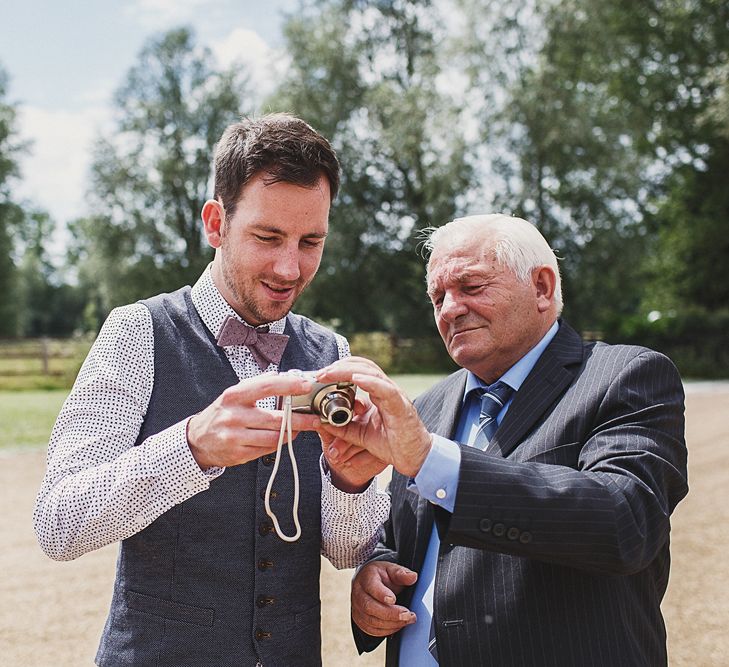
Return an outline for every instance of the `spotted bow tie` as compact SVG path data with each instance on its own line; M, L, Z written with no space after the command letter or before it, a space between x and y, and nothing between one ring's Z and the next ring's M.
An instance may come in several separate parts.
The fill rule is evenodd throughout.
M246 325L232 315L228 315L223 322L216 339L217 344L222 347L234 345L245 345L250 351L261 371L265 371L270 363L279 364L285 348L289 339L288 335L268 332L268 326L256 328Z

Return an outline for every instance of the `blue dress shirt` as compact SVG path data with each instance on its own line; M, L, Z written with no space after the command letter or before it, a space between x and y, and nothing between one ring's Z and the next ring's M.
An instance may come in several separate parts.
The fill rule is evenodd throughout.
M480 411L480 390L488 386L469 371L465 388L461 415L455 430L455 441L432 434L433 446L417 476L409 482L408 489L453 513L458 484L461 455L458 443L471 444L477 430ZM438 665L427 649L432 616L434 587L439 545L437 530L434 525L423 565L419 574L410 608L417 616L416 623L401 629L400 667L429 667ZM513 366L499 379L518 391L544 350L557 333L559 323L555 322L538 344ZM513 399L513 395L497 416L497 424L501 422Z

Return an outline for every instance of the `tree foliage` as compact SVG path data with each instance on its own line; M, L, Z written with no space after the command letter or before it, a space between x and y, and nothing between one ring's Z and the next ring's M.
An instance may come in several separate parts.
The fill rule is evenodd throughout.
M60 337L69 336L81 329L82 313L88 296L85 287L70 282L51 260L47 248L48 242L56 228L48 213L41 211L26 211L19 232L19 239L22 249L17 265L17 289L16 293L18 334L32 337L49 336Z
M325 319L339 320L343 331L383 330L406 335L423 332L433 321L424 291L424 264L417 252L420 229L450 220L459 208L459 197L468 190L471 178L470 153L460 122L461 106L446 93L441 51L447 47L442 18L431 2L359 2L331 0L311 4L287 20L283 29L292 66L269 105L273 108L290 110L302 116L328 136L338 152L343 168L342 190L331 214L330 236L318 278L303 298L300 307Z
M330 234L319 275L296 308L349 332L381 330L400 337L435 333L423 287L424 263L418 252L419 231L462 214L504 210L534 221L562 257L567 315L576 327L629 337L654 329L667 338L674 329L665 319L654 326L655 312L684 314L683 330L718 331L724 323L729 286L716 278L716 268L729 264L729 187L729 5L723 0L527 0L514 4L487 0L306 0L284 23L288 69L264 109L298 113L330 138L343 163L343 189L331 212ZM196 46L191 31L180 28L149 42L116 95L117 126L96 143L90 198L93 215L73 223L75 258L82 283L91 291L84 317L94 321L113 305L193 280L210 257L200 234L198 214L207 192L213 145L225 125L242 113L244 82L234 73L217 71L208 52ZM11 255L19 224L38 231L46 223L36 214L23 217L7 186L17 172L13 105L4 101L6 78L0 74L0 287L21 295L18 276L44 275L48 287L59 281L45 272L42 252ZM1 327L11 323L6 301Z
M501 164L508 187L500 199L537 224L563 255L569 316L581 327L602 328L649 305L665 287L664 267L674 261L675 287L682 291L694 266L688 260L711 247L713 257L727 262L726 245L716 234L727 213L725 197L715 190L722 167L726 167L726 142L716 132L725 109L718 102L729 51L727 4L716 0L655 0L648 2L581 0L541 3L542 17L537 30L539 47L532 62L522 64L500 119L513 158ZM708 189L716 195L707 199Z
M199 215L209 189L210 169L214 146L226 126L238 119L243 111L244 81L239 70L219 71L209 50L196 46L192 32L182 27L148 41L115 97L117 117L115 132L98 138L94 151L89 199L93 215L72 224L76 250L75 260L80 266L81 277L99 288L97 301L103 314L113 306L156 292L172 289L194 280L212 256L202 237Z
M13 180L19 176L18 158L24 147L23 143L18 140L16 125L17 106L6 99L8 82L8 77L4 69L0 68L0 294L4 295L0 301L0 336L9 336L18 334L17 312L19 307L16 298L17 276L14 259L15 246L14 241L19 226L23 218L22 209L13 197L12 188Z

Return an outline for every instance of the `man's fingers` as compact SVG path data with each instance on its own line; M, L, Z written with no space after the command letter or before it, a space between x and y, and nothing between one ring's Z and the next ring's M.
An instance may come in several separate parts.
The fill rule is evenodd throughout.
M320 370L317 374L317 380L321 382L340 381L351 381L352 375L356 373L360 373L380 377L386 377L386 374L375 363L368 359L361 357L348 357L334 363Z
M387 575L392 587L396 589L398 593L402 588L413 585L417 581L418 573L402 566L396 566L387 570Z
M352 375L352 381L362 389L368 393L371 401L377 405L384 402L391 403L395 401L401 404L403 394L401 390L390 378L356 373Z
M238 429L251 429L275 431L280 430L284 412L280 410L270 410L253 406L237 406L227 407L227 413L223 412L216 419L216 426L219 428L223 427L231 430ZM292 413L292 430L298 432L312 430L311 415Z
M316 430L320 438L322 445L322 449L325 451L336 441L336 436L322 429L316 428Z
M364 433L367 425L354 419L345 426L340 426L336 427L326 423L321 423L317 429L320 433L325 432L337 439L344 441L351 445L356 445L362 447L364 443Z
M308 393L312 388L312 383L298 376L285 374L266 374L244 380L223 391L223 405L228 401L234 403L252 405L258 400L272 396L298 395Z
M363 604L369 605L371 600L378 603L390 605L395 603L396 594L386 584L386 578L384 569L381 562L362 569L353 582L353 594L360 591L363 598Z
M339 438L332 438L332 440L324 445L324 451L327 457L340 464L350 461L358 453L364 450L354 445L352 445Z
M352 587L352 618L362 630L373 636L384 636L394 633L406 625L415 622L416 617L410 610L396 603L396 591L390 586L391 579L403 580L407 573L414 575L417 574L397 564L383 561L376 561L363 567L353 580Z
M374 598L361 588L354 587L352 597L352 617L356 624L366 632L374 636L385 636L397 631L406 625L415 621L415 615L405 607L395 604L395 597L391 591L384 595L388 602L384 602Z
M354 416L361 416L367 413L372 407L372 403L369 398L360 394L355 400L354 409Z
M387 636L398 631L403 627L415 622L416 618L415 614L406 608L398 605L381 605L374 609L375 613L368 613L358 607L353 606L352 611L352 617L354 621L363 631L373 636Z
M394 604L396 595L406 586L412 585L417 579L417 573L399 564L386 561L376 561L362 568L353 581L353 591L360 589L370 597L378 601L388 604Z

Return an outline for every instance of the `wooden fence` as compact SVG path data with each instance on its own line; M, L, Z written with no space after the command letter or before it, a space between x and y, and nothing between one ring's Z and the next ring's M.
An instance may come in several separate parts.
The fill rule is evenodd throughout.
M40 338L36 339L0 339L0 389L17 389L51 387L65 387L71 385L86 354L92 341L84 338L74 339L61 339Z

